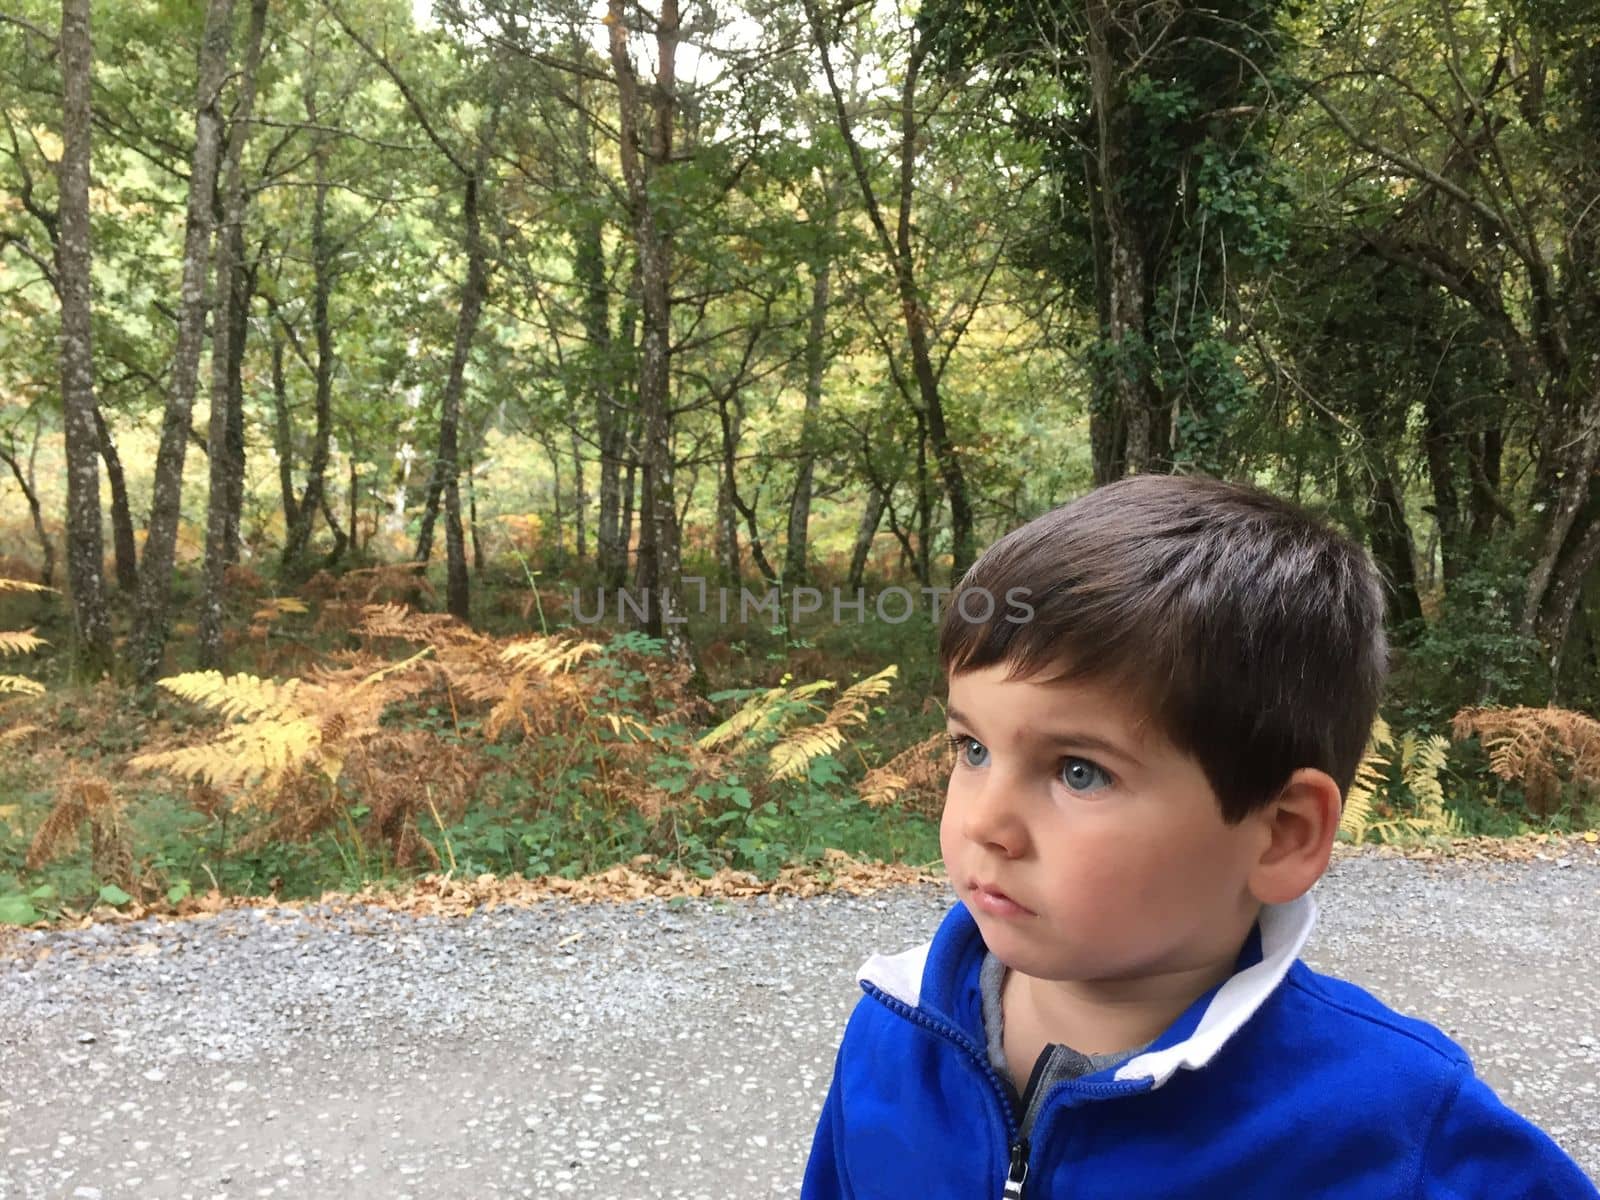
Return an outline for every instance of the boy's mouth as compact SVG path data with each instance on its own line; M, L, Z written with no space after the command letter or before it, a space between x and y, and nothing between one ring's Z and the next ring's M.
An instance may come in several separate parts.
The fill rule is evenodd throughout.
M971 880L969 886L973 903L983 911L992 915L1004 917L1013 917L1034 915L1030 910L1021 905L999 889L976 880Z

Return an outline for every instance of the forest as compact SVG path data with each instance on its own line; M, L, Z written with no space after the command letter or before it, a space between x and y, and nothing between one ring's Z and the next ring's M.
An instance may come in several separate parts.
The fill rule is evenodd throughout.
M1600 326L1600 0L724 0L0 0L0 922L188 904L204 893L297 895L427 872L731 886L821 885L865 862L931 866L947 757L934 640L938 599L998 535L1098 485L1137 472L1201 473L1259 484L1321 513L1367 545L1387 581L1395 669L1343 833L1351 841L1589 834L1600 821Z

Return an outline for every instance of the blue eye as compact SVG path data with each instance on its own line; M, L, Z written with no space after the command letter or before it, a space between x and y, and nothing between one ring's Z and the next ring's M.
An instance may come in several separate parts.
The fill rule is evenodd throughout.
M988 750L969 735L948 735L948 741L957 754L960 762L964 765L972 767L981 767L986 759Z
M1110 785L1111 781L1109 774L1102 768L1090 760L1078 757L1067 757L1063 762L1060 776L1063 782L1070 790L1080 793L1090 793Z

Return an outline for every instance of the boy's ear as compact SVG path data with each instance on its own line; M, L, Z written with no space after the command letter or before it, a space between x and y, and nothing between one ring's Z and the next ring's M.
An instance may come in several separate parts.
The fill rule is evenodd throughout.
M1286 903L1306 893L1327 869L1341 816L1342 798L1338 784L1325 772L1312 768L1297 769L1276 798L1252 817L1260 823L1264 847L1250 874L1250 891L1260 903Z

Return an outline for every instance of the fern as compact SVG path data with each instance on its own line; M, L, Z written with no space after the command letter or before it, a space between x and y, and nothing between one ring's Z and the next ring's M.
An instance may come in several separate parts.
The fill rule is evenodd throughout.
M799 777L804 774L812 761L842 748L845 742L842 726L864 724L869 718L870 700L888 693L899 668L892 664L875 674L857 682L840 695L820 723L795 730L773 746L768 759L768 778L775 781ZM813 684L801 689L792 689L809 695L821 690Z
M258 719L275 719L284 714L299 712L295 696L301 681L293 680L281 685L249 674L239 674L225 677L217 670L183 674L160 681L161 685L181 698L219 712L225 716Z
M1555 811L1563 777L1588 790L1600 788L1600 722L1578 711L1549 707L1476 708L1459 711L1452 722L1457 739L1476 735L1489 753L1491 771L1504 780L1522 783L1528 810L1537 817L1546 818Z
M81 827L87 823L91 834L91 866L96 877L103 882L113 883L130 893L134 893L133 860L130 829L123 816L124 802L109 782L96 777L72 777L63 782L56 801L33 838L24 867L36 871L78 846Z
M793 778L804 774L811 762L842 747L845 742L844 734L838 725L824 723L800 729L773 747L768 760L768 777L774 781Z
M399 693L381 686L389 678L410 668L433 649L427 647L408 658L361 674L357 678L325 674L320 685L294 680L281 684L244 674L225 677L214 671L189 673L160 681L172 693L242 722L228 727L223 736L207 744L134 756L129 765L139 770L162 770L218 788L234 789L247 794L275 787L299 767L310 766L335 782L343 771L349 742L375 733L383 709Z
M892 689L893 680L898 676L898 665L892 664L873 675L859 681L843 692L833 706L825 720L829 725L863 724L867 721L869 712L868 701L885 695Z
M935 817L942 806L949 766L949 744L947 734L938 732L904 750L879 767L869 770L858 786L858 794L865 803L878 808L892 804Z
M0 675L0 695L9 694L17 694L33 696L43 695L45 691L43 685L26 677L9 675Z
M1357 843L1364 840L1372 819L1373 807L1379 787L1386 782L1390 764L1383 751L1393 746L1392 732L1382 716L1375 718L1364 755L1358 766L1354 780L1347 792L1341 817L1339 829Z
M19 631L0 631L0 656L17 655L28 653L49 644L46 640L36 637L32 628Z
M500 660L521 669L534 671L547 676L569 671L585 658L602 650L598 642L586 641L572 641L559 637L536 637L512 643L499 652Z
M49 643L35 635L33 628L19 631L0 630L0 658L29 653ZM43 695L46 689L34 680L18 675L0 674L0 697L11 695L36 696ZM12 578L0 577L0 594L8 592L28 592L32 593L53 592L57 589Z
M1388 724L1378 717L1374 723L1367 748L1347 795L1339 829L1357 843L1373 837L1386 842L1400 837L1459 836L1464 832L1458 816L1447 808L1440 776L1446 765L1450 741L1439 735L1420 736L1409 730L1396 741ZM1377 819L1376 806L1381 795L1393 805L1393 791L1398 785L1416 802L1414 812Z
M697 744L702 749L711 749L733 740L747 740L765 731L773 731L781 727L800 710L817 707L811 703L811 698L836 686L831 680L818 680L793 687L780 686L757 693L729 718L701 737Z

